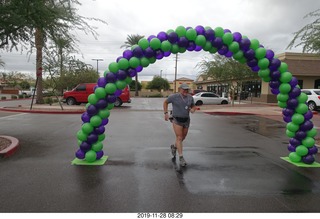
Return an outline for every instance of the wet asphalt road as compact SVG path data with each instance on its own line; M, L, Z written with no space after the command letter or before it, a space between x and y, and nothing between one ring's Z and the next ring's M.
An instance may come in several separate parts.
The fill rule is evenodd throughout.
M109 123L106 127L106 139L104 143L104 152L110 157L104 166L71 166L77 146L76 133L81 125L80 114L72 115L50 114L35 114L0 112L0 135L9 135L20 139L20 148L13 156L0 160L0 212L320 212L320 168L298 168L280 159L280 157L288 155L287 146L288 139L285 135L285 123L252 116L218 116L199 113L193 114L189 133L185 145L184 156L189 165L185 168L179 168L179 161L173 162L170 155L169 145L174 141L171 124L164 121L161 109L162 99L137 99L132 104L112 110ZM318 154L316 161L320 161Z

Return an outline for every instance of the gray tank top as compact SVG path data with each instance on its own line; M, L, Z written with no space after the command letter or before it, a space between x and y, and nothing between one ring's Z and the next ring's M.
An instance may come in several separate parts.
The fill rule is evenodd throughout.
M191 95L183 96L183 95L179 93L174 93L176 94L172 94L167 98L167 102L172 104L172 115L175 117L185 117L183 118L189 117L189 112L190 108L194 106L194 101Z

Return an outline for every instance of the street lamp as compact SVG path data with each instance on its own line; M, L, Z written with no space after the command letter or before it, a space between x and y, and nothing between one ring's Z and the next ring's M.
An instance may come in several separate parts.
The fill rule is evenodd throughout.
M97 73L99 76L98 65L99 61L103 61L103 59L91 59L97 62Z

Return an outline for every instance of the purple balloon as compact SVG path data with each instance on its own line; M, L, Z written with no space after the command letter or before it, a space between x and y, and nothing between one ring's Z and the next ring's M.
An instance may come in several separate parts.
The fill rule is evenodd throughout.
M150 35L147 39L149 42L154 38L156 38L156 36L154 35Z
M255 58L250 60L247 62L247 65L252 68L253 67L257 66L258 62Z
M86 113L90 116L96 115L98 112L97 108L93 105L89 105L86 111L88 112Z
M280 82L278 81L273 81L273 80L269 82L269 87L272 88L276 89L279 88L280 84Z
M296 151L296 147L290 144L289 143L288 147L287 147L290 152L295 152Z
M105 77L100 77L97 82L98 86L104 88L107 83L107 81Z
M229 58L233 56L233 53L230 51L228 51L225 55L225 57Z
M258 72L260 70L259 66L253 66L255 67L251 67L251 70L255 72Z
M229 51L227 46L223 45L218 51L218 52L220 55L224 55Z
M94 132L98 135L103 134L105 131L105 127L104 126L100 126L96 128L95 127Z
M143 69L143 67L141 66L139 66L135 68L136 72L141 72Z
M157 37L161 42L167 40L168 38L166 32L161 31L161 33L160 31L157 35Z
M104 154L104 153L101 149L101 151L96 152L96 159L98 160L102 158Z
M108 103L107 102L105 99L101 99L97 101L99 102L96 103L96 108L101 109L105 109L106 108Z
M129 70L128 68L128 73L130 77L132 77L136 76L137 72L135 69L131 68Z
M301 145L301 141L295 138L291 138L289 141L290 144L294 146L296 146Z
M122 90L121 89L117 89L114 94L117 98L118 97L122 94Z
M98 138L98 135L93 133L89 134L91 135L88 135L87 139L87 143L92 144L96 142L97 142Z
M106 98L107 102L110 103L114 103L116 101L117 97L115 95L109 94Z
M234 41L238 42L239 44L241 42L242 38L242 37L241 33L237 32L234 32L233 35Z
M105 125L104 126L108 124L109 120L110 119L106 118L102 120L101 125Z
M151 58L155 56L155 54L154 50L150 47L149 47L144 50L144 54L146 58Z
M129 60L133 55L133 52L130 50L125 50L123 53L123 57Z
M271 91L272 94L276 95L280 93L279 89L275 88L272 88Z
M274 52L271 50L267 49L266 52L266 56L265 57L271 61L272 60L274 56Z
M289 97L292 98L296 98L297 97L301 94L301 90L297 87L294 87L289 93Z
M283 116L283 122L284 120L287 124L288 123L292 121L291 116Z
M304 114L305 121L306 120L311 120L311 119L313 116L313 114L311 110L308 110L308 112Z
M288 83L292 86L290 87L296 87L298 84L298 79L296 77L292 77L291 81Z
M281 75L281 73L280 72L276 70L277 71L271 71L270 75L271 79L275 81L279 80L279 79Z
M296 134L295 139L296 137L299 141L300 140L304 139L307 135L305 131L302 131L300 130L296 132Z
M193 50L197 52L202 50L202 47L198 45L196 45L195 49Z
M138 58L144 57L143 56L143 49L140 47L138 46L134 48L133 51L133 55Z
M285 108L282 110L282 114L285 116L290 116L291 117L294 113L295 111L291 109Z
M85 152L91 149L91 145L89 144L85 141L83 141L80 145L80 149L84 152Z
M126 71L122 70L119 70L116 74L116 75L119 80L123 80L126 79L127 75L128 76Z
M204 27L200 25L199 25L195 27L195 29L197 33L197 35L205 35L205 31L206 32Z
M299 102L297 99L293 98L292 98L288 100L287 103L287 107L291 109L294 109L298 106Z
M170 51L166 51L165 53L164 51L164 57L167 57L171 55L171 52Z
M231 33L231 30L227 29L224 29L224 33Z
M156 53L156 59L160 60L161 59L164 57L163 51L159 50L157 50Z
M123 58L123 56L119 56L116 60L116 62L120 62L118 61Z
M250 49L244 52L244 57L249 61L254 59L255 57L255 51L252 49Z
M215 36L215 33L213 29L209 28L210 29L205 30L205 35L206 39L210 41L214 40Z
M220 49L223 45L223 41L222 38L218 37L216 37L212 42L212 46L218 48L216 49Z
M307 164L312 164L315 160L314 156L312 155L307 155L302 157L302 161Z
M81 120L85 123L89 123L90 121L90 117L88 113L86 112L84 112L81 117Z
M177 33L173 32L172 32L170 33L169 33L167 37L168 37L168 41L173 44L177 42L178 41L178 37Z
M318 147L316 146L312 146L314 147L308 148L308 154L312 154L310 155L315 154L318 152Z
M247 38L243 38L242 40L241 38L240 44L239 42L240 48L241 50L246 51L250 49L251 41Z
M281 64L281 61L279 59L275 59L273 58L270 63L269 65L269 69L272 71L274 71L278 69Z
M75 156L79 159L84 159L85 157L85 152L80 149L78 149L75 154Z
M116 74L110 72L108 73L107 73L105 77L107 82L110 83L114 83L117 79Z
M300 130L303 131L308 131L312 129L314 125L313 124L310 120L306 120L305 122L300 125Z
M191 41L189 41L187 49L189 51L194 51L196 47L196 46L195 42Z
M177 44L178 44L179 47L187 47L189 43L188 39L185 37L180 37Z

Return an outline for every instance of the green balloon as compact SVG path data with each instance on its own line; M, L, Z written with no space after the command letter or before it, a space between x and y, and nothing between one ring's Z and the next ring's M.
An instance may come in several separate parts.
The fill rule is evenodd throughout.
M117 88L118 89L122 90L126 87L127 83L123 80L117 80L115 83L115 84Z
M257 39L253 39L249 42L251 42L250 47L251 49L255 50L259 48L260 44L260 43Z
M258 47L255 51L255 56L258 60L264 58L266 55L266 49L261 47L259 49Z
M303 145L308 148L313 147L315 144L315 139L311 137L307 137L303 140L302 141L302 145Z
M94 127L89 123L84 123L81 128L83 132L83 133L88 134L89 134L93 131Z
M179 53L183 53L186 52L186 48L184 47L179 47Z
M98 102L99 98L95 95L97 94L92 93L94 94L90 94L88 97L88 103L92 104L90 105L94 105Z
M197 34L196 30L192 29L188 29L186 32L186 38L190 41L195 41Z
M162 42L161 45L161 50L165 52L170 51L172 46L170 42L167 40L166 40Z
M142 57L140 60L141 66L144 67L148 67L150 63L149 59L145 57Z
M118 62L119 69L124 70L128 69L129 65L129 61L125 58L121 58Z
M283 83L289 83L290 82L292 78L292 74L289 72L283 72L283 74L282 72L279 80Z
M278 69L280 72L281 73L283 73L287 71L288 69L288 65L286 64L287 63L281 62L281 64Z
M92 150L90 150L86 152L85 156L85 160L90 163L94 162L96 159L96 152Z
M301 156L300 156L295 152L291 152L289 155L290 162L291 161L295 163L297 163L301 161Z
M87 139L87 134L86 134L81 130L80 129L77 133L77 139L81 141L86 141Z
M99 111L98 115L103 119L108 118L110 115L110 111L107 109L103 109Z
M264 69L268 68L270 62L267 58L263 58L258 61L258 65L260 69Z
M91 104L90 103L86 103L85 108L88 109L88 108Z
M233 54L233 58L236 60L239 60L243 58L244 56L242 55L244 55L243 51L239 50L239 51Z
M213 47L208 51L212 54L214 54L219 50L217 48Z
M210 41L206 41L206 43L204 47L203 48L204 51L210 51L212 48L212 43Z
M302 145L298 146L296 148L296 154L300 156L304 156L308 154L308 150L307 147L306 147Z
M286 135L290 138L296 137L295 136L295 132L292 132L288 130L286 130Z
M293 123L294 122L289 122L289 124L288 122L286 126L287 130L288 130L292 132L295 132L299 130L299 124Z
M152 64L156 62L156 58L154 57L150 57L152 58L148 58L148 59L151 65Z
M123 80L127 83L125 84L131 84L132 80L132 78L128 76L128 78L127 76L125 80Z
M107 97L106 96L106 92L104 88L100 87L96 88L94 92L97 98L100 99Z
M116 85L113 83L107 83L105 87L106 94L114 94L117 89Z
M268 75L267 77L264 77L261 79L265 82L270 82L271 80L271 79Z
M119 68L118 63L114 62L113 62L109 64L109 70L114 73L118 72Z
M149 46L149 41L145 38L143 38L138 41L138 45L144 50L148 48Z
M312 128L312 129L306 132L307 133L307 137L315 137L317 134L317 129L316 128Z
M102 142L105 138L106 137L105 134L102 134L98 135L98 141L101 141Z
M201 35L198 35L195 40L195 44L202 47L206 45L206 40L205 36Z
M169 29L169 31L168 29L166 33L169 34L176 31L172 30L174 29Z
M96 152L101 151L103 147L103 144L101 142L97 142L93 144L92 145L92 150Z
M286 108L287 107L287 103L286 102L278 101L278 106L281 108Z
M299 125L303 123L305 119L304 120L304 116L298 113L295 113L292 117L292 122L297 125Z
M285 102L289 99L289 95L287 94L283 94L281 93L277 95L277 99L278 101Z
M308 109L308 106L304 103L299 103L295 110L297 113L303 114L307 113Z
M179 46L177 44L173 44L171 49L171 53L173 54L177 54L179 51Z
M152 38L154 39L151 39L150 43L150 47L154 50L160 49L161 45L161 41L157 38Z
M308 97L305 93L301 93L297 98L298 102L301 103L306 103L308 99Z
M240 47L238 42L232 42L228 47L228 48L231 52L236 53L240 50Z
M216 38L217 37L221 37L222 38L224 34L224 29L221 27L216 27L214 30Z
M181 37L186 36L186 30L184 26L178 26L175 31L177 33L178 37Z
M136 57L131 57L129 61L129 63L130 67L135 68L139 66L140 64L140 60Z
M100 116L96 115L94 117L93 115L90 119L90 123L93 127L97 127L101 124L102 120Z
M270 76L270 71L267 67L267 69L262 69L258 71L258 75L263 78L266 77Z
M279 87L279 89L280 93L287 94L291 91L291 85L288 83L282 83Z
M109 110L113 109L114 107L114 103L108 103L107 108Z
M233 42L233 35L230 33L225 33L222 38L224 44L229 45Z
M243 64L247 63L248 60L244 57L240 57L242 58L238 59L239 62ZM242 52L242 51L241 50L241 52Z

